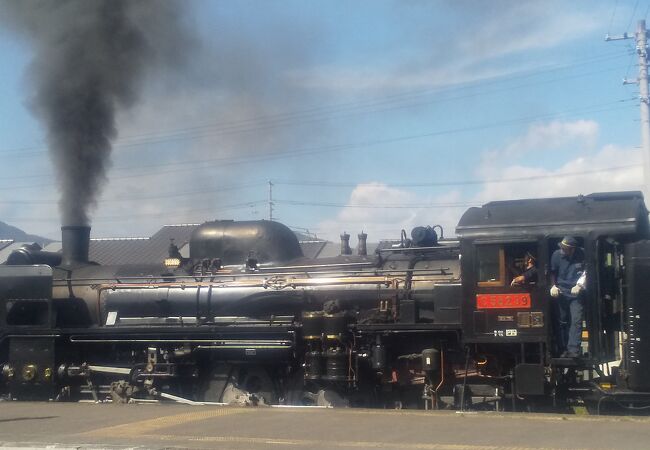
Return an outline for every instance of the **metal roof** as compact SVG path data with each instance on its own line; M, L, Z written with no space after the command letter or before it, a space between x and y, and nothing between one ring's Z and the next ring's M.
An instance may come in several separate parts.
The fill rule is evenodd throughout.
M170 240L173 239L183 257L189 257L189 243L192 233L200 224L182 224L178 225L165 225L151 237L94 238L90 240L89 253L89 259L103 265L142 264L160 263L167 257ZM299 242L305 257L312 258L318 258L336 256L340 253L340 245L324 240L320 240L304 234L296 233L298 237L309 239ZM0 240L0 263L4 262L12 251L32 242L15 242L11 240ZM52 242L45 246L43 250L58 253L61 249L61 242Z
M326 241L318 241L313 240L309 241L299 241L304 257L312 259L318 258L322 251L326 246L328 242Z
M12 241L5 245L0 244L0 263L5 262L11 253L15 250L20 249L24 245L28 245L33 243L31 242L16 242Z
M4 249L5 248L14 242L14 240L12 239L0 239L0 250Z
M180 225L165 225L159 231L149 238L112 238L90 239L89 259L103 265L145 264L162 262L168 255L169 246L172 238L176 246L186 251L186 246L190 239L192 232L198 225L194 224L184 224Z
M567 234L584 235L593 234L625 235L638 234L640 238L648 236L648 212L641 192L619 192L615 193L597 193L584 196L503 201L491 202L482 206L468 209L461 218L455 232L460 238L487 238L498 237L554 235Z

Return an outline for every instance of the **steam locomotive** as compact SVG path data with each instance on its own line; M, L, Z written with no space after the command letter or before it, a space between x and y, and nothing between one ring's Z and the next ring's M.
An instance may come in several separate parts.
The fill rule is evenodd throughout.
M123 402L152 399L197 403L483 409L508 410L607 404L638 408L650 402L650 329L644 321L650 316L650 233L647 210L641 192L620 192L571 197L492 202L466 211L458 223L455 239L444 239L431 227L418 227L394 240L381 242L374 254L367 256L363 238L356 256L343 244L340 257L305 259L295 234L283 224L270 221L212 221L194 230L186 259L172 243L168 258L156 265L101 266L88 260L90 228L75 225L62 227L62 254L26 248L15 251L0 269L0 392L5 398L71 400L85 398ZM549 295L549 258L564 234L575 236L584 249L587 274L582 357L558 358L553 337L553 300ZM511 286L511 280L521 273L525 254L536 255L539 276L537 282Z

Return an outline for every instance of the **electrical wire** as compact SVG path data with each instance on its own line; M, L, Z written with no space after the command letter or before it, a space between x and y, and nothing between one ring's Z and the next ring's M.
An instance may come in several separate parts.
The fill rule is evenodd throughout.
M552 113L494 122L471 126L432 131L424 133L384 138L352 143L344 143L297 149L245 156L212 158L199 160L174 161L155 164L148 164L144 172L139 168L140 172L131 174L120 174L111 176L111 180L118 180L132 178L142 178L143 176L169 174L185 171L195 171L198 164L202 169L210 167L214 164L217 168L228 166L297 157L347 150L363 148L386 144L481 130L525 123L531 123L542 120L556 119L578 113L586 113L609 112L629 106L625 105L610 109L610 106L639 99L623 99L612 102L591 105L572 109L557 113ZM39 187L53 187L57 184L52 182L26 186L16 185L0 187L0 190L12 190ZM34 174L32 175L3 177L3 180L37 178L42 179L46 174ZM163 170L158 170L159 168L173 166L173 169ZM124 171L128 168L114 168L118 172ZM188 165L190 167L178 167Z
M609 35L611 34L611 30L614 18L617 8L618 4L618 0L616 0L612 14L610 20L607 35Z
M633 168L640 168L639 163L584 171L563 172L555 174L537 175L522 177L516 177L493 179L461 180L455 181L433 182L383 183L391 187L425 187L448 186L489 184L504 183L555 178L570 176L580 176L617 171ZM325 187L355 187L361 184L370 184L368 183L326 182L303 180L282 180L272 179L273 185L286 185L306 187L310 186Z
M274 199L274 203L298 206L310 206L325 207L348 208L373 209L417 209L440 208L463 208L475 206L479 206L479 203L428 203L406 204L383 204L379 205L365 204L349 204L341 203L319 202L314 202L291 200Z
M627 27L626 30L628 30L631 28L639 3L640 0L636 0L631 16Z
M221 186L215 188L192 191L170 192L153 195L145 195L129 194L128 197L120 197L105 199L97 202L97 204L116 203L121 203L134 201L169 199L180 197L192 197L209 194L213 194L226 191L239 190L266 185L268 182L253 182L244 184ZM46 205L55 203L59 200L51 198L49 199L35 201L15 199L9 200L0 200L0 204L17 204L40 205Z
M214 215L227 210L247 208L253 206L267 203L267 200L258 200L238 203L227 205L222 205L216 208L212 207L196 208L182 210L180 209L169 210L156 213L151 213L136 211L131 211L127 214L121 215L93 216L93 221L100 221L104 222L115 221L123 221L138 220L144 217L161 217L168 218L173 215L176 216L198 213L209 212ZM52 222L60 222L59 217L50 217L46 218L40 217L3 217L4 221Z
M552 79L507 86L491 90L483 89L479 92L452 97L442 98L437 97L425 102L421 102L395 105L390 107L365 111L354 111L359 109L388 104L428 95L450 93L467 89L463 87L454 87L446 89L436 89L389 96L374 100L336 105L328 107L315 108L275 115L263 116L238 121L176 129L168 132L158 132L129 136L119 139L114 147L121 149L193 139L198 139L218 135L246 133L266 130L274 128L337 118L345 118L356 115L383 112L394 109L421 106L435 102L450 101L490 94L521 88L567 80L605 72L616 69L604 69L580 74L573 74L566 76ZM45 147L23 147L19 148L1 149L0 153L5 157L29 157L46 153ZM583 62L546 69L547 72L562 70L566 68L597 62L601 63L606 60L620 58L620 52L615 54L589 58ZM532 71L518 77L523 78L538 75L541 71ZM504 82L502 78L491 83L486 82L482 84L495 84ZM349 114L340 115L341 111Z

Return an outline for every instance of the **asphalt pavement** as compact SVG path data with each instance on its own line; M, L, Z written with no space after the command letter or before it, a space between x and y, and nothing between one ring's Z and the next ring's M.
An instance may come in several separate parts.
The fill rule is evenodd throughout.
M143 448L152 449L175 448L264 449L405 449L442 450L619 449L650 449L650 418L509 413L463 413L440 411L294 408L192 406L173 404L137 404L43 403L0 402L0 448L93 448Z

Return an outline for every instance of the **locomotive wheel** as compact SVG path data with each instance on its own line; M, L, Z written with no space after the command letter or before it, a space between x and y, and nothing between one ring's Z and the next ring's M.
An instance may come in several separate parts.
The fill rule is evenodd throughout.
M268 372L263 366L249 365L222 364L212 369L205 386L202 397L202 401L232 403L254 405L272 404L277 403L278 398L274 384Z
M201 401L212 402L220 402L231 375L233 368L233 364L221 364L211 369L206 378L203 389L199 396Z

